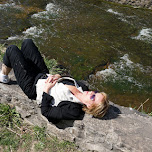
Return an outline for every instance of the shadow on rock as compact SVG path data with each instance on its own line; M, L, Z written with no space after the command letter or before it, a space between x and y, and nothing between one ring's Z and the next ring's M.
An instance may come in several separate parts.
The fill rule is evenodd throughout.
M11 80L10 81L8 84L9 85L17 85L17 81Z
M56 126L56 127L60 129L64 129L69 127L73 127L74 125L74 121L76 120L62 120L54 125ZM83 120L84 116L84 114L82 114L79 118L79 120Z
M119 110L120 109L115 106L111 105L110 106L106 114L103 118L100 119L103 120L108 120L117 118L119 115L120 113L121 115L121 111Z
M117 118L121 112L116 106L110 105L110 106L106 114L103 118L95 118L97 119L104 120L108 120ZM64 129L68 127L73 127L73 124L75 120L63 120L55 124L56 127L60 129ZM83 114L80 119L81 120L83 120L84 116Z
M73 127L73 124L75 120L63 120L58 123L54 125L56 126L56 127L60 129L64 129L69 127Z

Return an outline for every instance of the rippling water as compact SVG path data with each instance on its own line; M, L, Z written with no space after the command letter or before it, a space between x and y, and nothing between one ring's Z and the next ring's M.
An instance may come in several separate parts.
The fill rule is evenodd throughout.
M77 0L73 1L69 0L42 0L38 2L35 0L27 1L19 0L9 0L7 1L0 1L0 10L1 16L0 21L1 25L0 34L0 39L3 43L4 39L8 44L12 44L24 39L25 38L32 38L39 47L41 52L47 56L58 60L58 62L70 69L72 76L78 79L84 79L88 81L91 89L104 91L108 93L111 101L127 106L137 107L149 97L149 101L145 104L146 109L152 110L152 44L151 46L152 38L152 12L147 10L124 7L120 5L115 5L95 0L94 1L88 0Z

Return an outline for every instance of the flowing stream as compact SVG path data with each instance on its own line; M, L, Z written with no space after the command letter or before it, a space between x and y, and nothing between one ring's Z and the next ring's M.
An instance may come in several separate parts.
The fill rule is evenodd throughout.
M70 70L73 77L77 79L83 79L88 81L90 85L90 89L102 91L106 92L108 94L111 101L120 105L129 106L138 108L145 100L149 98L149 101L144 106L144 110L148 112L152 111L152 11L123 6L121 5L108 3L101 0L38 0L0 0L0 12L1 16L0 21L0 43L4 42L10 44L18 43L27 38L32 38L44 55L50 58L55 58L58 62L66 67Z

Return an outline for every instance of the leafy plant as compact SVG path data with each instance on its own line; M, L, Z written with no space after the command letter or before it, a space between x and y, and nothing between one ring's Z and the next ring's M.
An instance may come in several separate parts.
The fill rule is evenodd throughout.
M46 139L45 128L45 127L42 128L38 126L35 126L34 129L34 134L36 139L42 141L44 141Z
M15 108L10 106L7 104L0 104L0 126L2 129L0 131L0 145L6 146L7 148L7 150L11 151L13 148L14 150L18 147L19 143L19 140L21 136L17 131L20 126L22 122L22 120L19 113L16 112Z
M58 62L54 59L47 59L45 56L44 59L45 63L48 68L50 73L53 74L58 74L56 73L60 74L66 71L64 70L66 69L62 69L58 67Z
M14 124L16 125L20 125L21 121L21 118L19 113L17 113L15 107L12 107L12 108L8 105L0 104L0 127L5 127L3 126L7 127L12 128Z

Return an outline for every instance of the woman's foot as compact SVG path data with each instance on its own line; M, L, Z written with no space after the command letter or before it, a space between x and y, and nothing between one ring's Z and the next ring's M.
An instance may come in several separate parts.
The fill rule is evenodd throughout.
M1 70L0 73L0 82L5 83L5 84L9 83L10 79L9 79L8 75L4 75Z
M10 79L9 79L8 75L10 72L12 68L8 67L4 64L2 64L2 70L0 72L0 82L5 83L5 84L9 83Z

